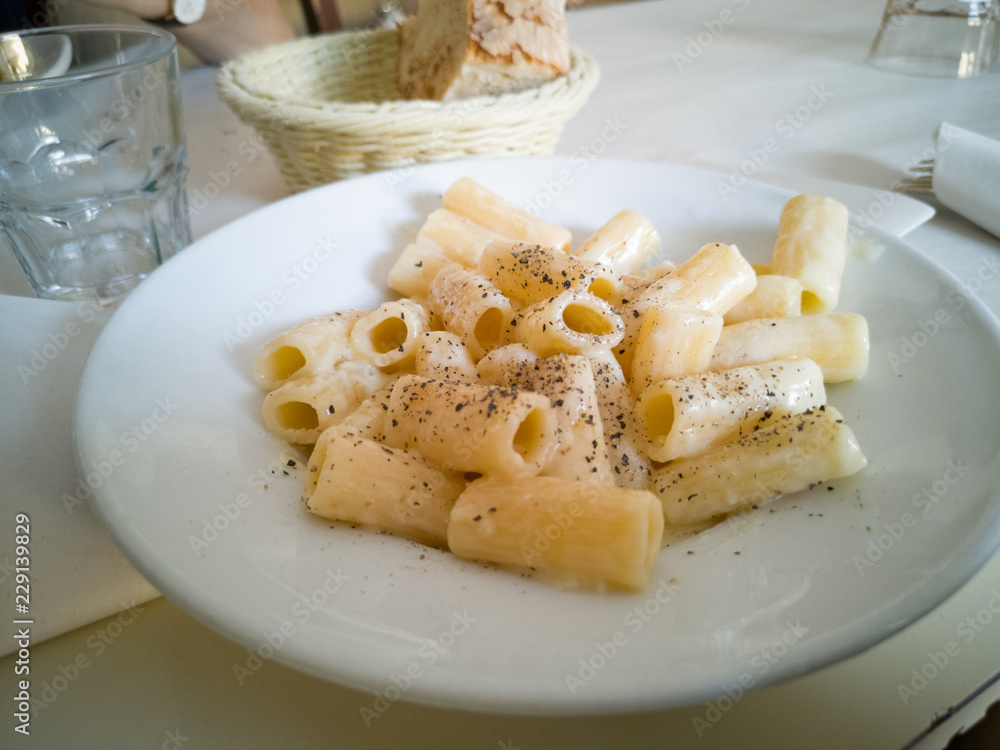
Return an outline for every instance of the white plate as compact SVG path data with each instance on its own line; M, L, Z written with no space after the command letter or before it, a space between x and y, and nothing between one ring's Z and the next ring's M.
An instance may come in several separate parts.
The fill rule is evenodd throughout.
M318 313L350 307L372 308L388 295L384 280L394 258L455 178L466 174L523 205L545 207L544 216L571 229L577 242L623 207L641 211L661 230L666 256L682 260L710 240L737 244L752 262L767 259L786 192L753 183L723 198L716 174L655 164L538 158L442 164L352 180L292 197L227 226L172 259L132 293L102 333L83 374L76 417L79 462L95 487L95 506L126 553L153 585L205 623L247 647L243 678L260 666L254 651L319 676L380 694L371 698L370 721L398 699L487 711L538 713L584 713L642 709L696 702L800 675L869 647L934 607L973 575L1000 543L1000 401L995 397L1000 348L997 322L947 274L890 235L872 233L887 249L877 260L848 259L841 308L866 314L871 328L871 367L863 381L829 387L829 401L842 410L872 462L860 476L800 494L663 550L650 589L634 595L575 593L454 559L448 554L376 533L331 524L306 514L299 503L300 479L279 471L280 446L264 430L251 370L254 350L286 327Z

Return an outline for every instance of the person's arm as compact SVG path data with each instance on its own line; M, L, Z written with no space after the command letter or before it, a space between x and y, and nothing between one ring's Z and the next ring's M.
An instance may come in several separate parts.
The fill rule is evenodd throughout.
M219 64L253 50L293 39L295 34L283 14L278 0L209 0L203 18L193 24L173 26L170 31L201 60L208 64ZM171 6L170 0L85 0L93 5L120 9L134 14L143 19L158 19L166 16Z

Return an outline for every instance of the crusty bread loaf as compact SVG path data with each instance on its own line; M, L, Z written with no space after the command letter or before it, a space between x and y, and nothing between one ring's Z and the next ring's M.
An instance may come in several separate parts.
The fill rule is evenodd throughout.
M402 98L441 100L517 91L536 86L566 73L569 66L569 51L565 19L565 0L421 0L417 15L407 19L400 27L400 41L397 65L397 86Z

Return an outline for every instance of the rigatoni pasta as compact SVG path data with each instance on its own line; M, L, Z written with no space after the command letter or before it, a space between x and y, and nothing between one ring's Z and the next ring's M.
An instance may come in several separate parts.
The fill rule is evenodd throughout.
M374 366L389 370L402 370L411 366L414 360L417 341L421 334L430 329L429 314L425 307L413 300L405 299L385 303L356 322L351 331L350 345L358 358Z
M654 226L643 216L637 212L625 209L617 214L582 243L574 252L576 257L599 263L618 273L630 273L643 267L660 249L660 237Z
M625 333L615 352L626 376L630 376L636 338L646 312L651 308L667 304L688 306L710 313L723 315L737 303L752 292L756 285L756 274L735 245L711 243L703 246L690 258L653 283L622 311Z
M280 439L312 447L302 496L309 512L335 521L374 527L433 546L445 547L460 557L593 589L641 589L651 577L666 528L695 528L787 493L860 471L867 460L839 412L827 404L825 383L862 377L868 360L868 323L858 314L832 311L842 271L836 246L841 209L822 198L789 201L770 263L751 265L735 245L710 241L684 260L642 268L659 249L659 234L648 220L623 209L570 253L570 232L531 215L469 179L455 182L389 272L389 285L404 296L368 312L352 310L308 321L271 340L257 354L254 377L265 390L264 423Z
M460 178L448 188L441 201L444 208L468 218L480 226L507 238L558 250L566 251L570 248L571 235L569 231L534 216L513 203L498 196L469 178Z
M609 304L591 294L570 289L547 299L524 308L515 314L507 329L506 340L511 343L521 343L538 356L548 356L561 353L586 354L608 351L621 340L624 330L622 319Z
M268 342L256 354L254 364L254 375L259 385L266 390L272 390L290 380L307 376L313 377L332 370L337 363L354 357L350 344L350 334L355 323L366 314L362 311L350 310L310 319L292 328Z
M827 405L800 414L785 416L769 426L707 452L673 462L653 472L652 482L662 504L666 520L676 526L698 525L731 513L762 504L782 494L796 492L813 485L851 475L861 470L868 463L854 435L837 410Z
M783 317L796 317L802 314L802 283L791 277L765 274L757 276L757 284L752 292L729 309L723 317L726 326L752 319Z
M286 442L298 444L314 444L323 430L341 421L390 377L385 373L363 362L350 361L342 363L327 373L288 380L265 397L262 411L267 428L273 434Z
M637 400L636 407L640 428L648 442L648 455L654 461L663 462L698 454L723 443L730 442L757 431L779 417L819 407L826 403L826 393L821 370L813 360L804 359L793 361L776 361L726 370L706 372L658 381L645 389Z
M599 263L578 258L561 251L552 250L541 246L498 241L488 245L479 259L479 269L509 298L522 306L534 304L569 289L588 292L610 303L615 302L622 284L620 277L609 268Z
M549 399L537 393L471 383L456 383L426 379L413 375L405 375L395 382L389 401L385 425L386 443L391 446L417 450L429 459L451 470L495 475L538 474L554 447L555 419Z
M756 364L779 359L809 358L817 362L822 370L825 382L833 383L862 378L867 369L870 349L868 325L864 317L855 313L836 312L789 318L770 318L750 320L730 326L724 326L712 358L711 369L726 369L747 364Z
M393 449L348 430L333 428L325 431L315 446L308 463L304 500L308 511L332 520L369 525L430 545L444 547L447 542L447 530L451 507L465 487L465 482L436 468L419 453Z
M501 342L507 324L513 312L512 304L504 295L487 277L475 270L463 267L457 264L450 264L439 271L429 289L428 302L432 312L439 316L444 329L458 335L473 359L478 360Z
M417 339L415 358L415 373L425 378L449 381L470 382L476 379L476 367L471 355L460 336L448 331L428 331Z
M502 385L536 392L549 398L556 421L557 436L555 453L544 464L543 471L547 476L567 478L591 484L606 485L614 484L608 451L603 432L594 373L589 360L583 356L561 354L550 357L517 362L509 361L502 371L494 374Z
M535 572L568 585L604 589L639 589L647 584L661 544L664 520L663 512L654 494L647 490L603 488L553 477L522 477L507 479L482 479L471 483L454 504L448 528L448 546L456 555L473 560L484 560L522 572Z
M801 306L803 314L830 312L837 305L846 255L848 212L844 205L827 197L800 195L790 199L783 209L779 220L778 237L773 250L770 265L771 273L795 278L801 282L803 288Z
M723 325L723 316L685 305L674 304L652 306L644 316L635 342L631 372L631 388L633 396L637 397L647 387L655 382L704 371L709 368Z

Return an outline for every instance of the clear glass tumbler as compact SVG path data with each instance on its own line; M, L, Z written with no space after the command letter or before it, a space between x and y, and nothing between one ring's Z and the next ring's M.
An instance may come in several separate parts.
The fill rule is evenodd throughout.
M996 67L1000 42L1000 0L888 0L880 28L869 53L869 63L883 70L911 75L931 77L967 78L990 72Z
M191 242L186 190L185 143L182 127L176 40L169 33L155 28L122 26L81 26L46 28L0 35L0 234L5 235L38 296L53 299L97 299L103 303L116 303L161 263Z

